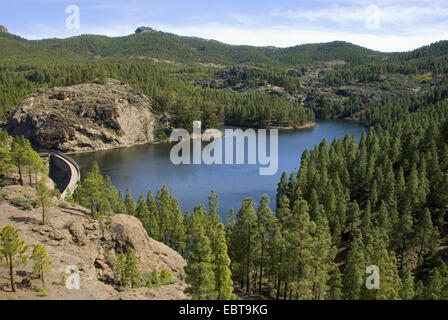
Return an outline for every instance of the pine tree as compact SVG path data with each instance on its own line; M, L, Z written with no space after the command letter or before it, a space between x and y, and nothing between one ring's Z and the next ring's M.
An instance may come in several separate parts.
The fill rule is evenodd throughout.
M214 267L212 261L212 254L210 246L210 241L206 235L203 226L196 215L194 215L193 224L193 229L189 261L188 259L188 264L185 268L186 277L186 281L189 286L185 291L188 294L190 294L193 300L199 300L216 299L216 293L214 271Z
M170 246L175 250L182 254L185 249L186 235L184 227L183 219L183 215L178 202L176 199L172 198L171 200L172 204L171 205L172 211L171 215L172 221L171 220L170 241Z
M152 284L156 286L156 287L160 287L162 284L162 280L156 270L153 270L152 275L151 273L151 278Z
M14 165L11 152L9 148L9 147L0 146L0 175L3 175L14 169Z
M50 269L52 265L52 262L45 247L42 246L38 244L34 246L31 257L34 263L33 267L33 271L34 275L40 277L43 286L45 286L44 275L44 273Z
M404 273L402 277L402 287L400 291L400 296L402 300L411 300L414 298L415 294L414 288L415 286L411 271L408 268Z
M138 261L132 248L130 248L126 256L126 266L125 270L127 282L128 282L131 288L137 288L140 286L141 282L141 274L140 274Z
M115 277L116 279L120 279L120 285L124 287L129 285L126 272L126 256L127 255L121 254L116 258L114 265L114 271Z
M46 167L38 153L31 149L30 145L29 147L26 159L26 167L28 174L29 180L29 184L31 187L32 183L32 177L34 173L36 176L36 181L37 179L37 174L39 173L44 174L46 170Z
M126 207L125 207L121 193L116 189L112 183L111 179L107 174L104 178L105 189L105 193L107 198L110 205L111 211L115 213L122 214L126 213Z
M397 243L398 243L397 247L399 250L400 269L402 269L405 264L406 253L410 245L410 238L413 232L413 221L411 213L409 209L405 209L401 213L395 237Z
M14 139L11 146L11 151L12 159L19 172L19 180L21 185L24 185L23 175L23 171L28 162L28 158L30 150L32 150L29 141L22 136L19 136Z
M343 289L342 280L341 274L339 268L336 264L332 263L330 268L328 284L329 289L328 292L328 296L327 296L329 300L340 300L343 298L343 294L342 289Z
M415 238L417 242L418 250L418 254L420 258L430 247L432 237L436 231L437 227L433 227L431 216L431 213L427 207L418 221L416 227L415 234Z
M259 275L258 290L260 294L262 291L263 273L265 265L265 257L266 253L269 249L269 247L274 235L274 228L276 223L274 214L271 210L269 206L270 199L267 195L263 195L260 201L260 205L257 209L257 232L259 240L260 251L259 264Z
M46 180L42 179L37 183L36 188L37 194L40 204L42 208L42 220L41 224L44 225L45 223L45 218L46 210L45 212L46 207L50 206L52 205L51 196L52 198L52 193L50 189L46 186L45 181Z
M136 206L135 201L132 196L129 188L127 188L124 202L126 209L127 214L130 215L135 216L136 214Z
M283 225L284 237L286 244L286 253L285 262L289 268L284 285L284 299L286 300L288 292L291 300L293 293L296 299L302 299L307 300L313 298L314 293L318 296L321 288L317 288L321 283L318 284L314 283L314 275L320 272L317 267L313 262L313 247L315 244L312 236L316 231L316 224L310 220L309 213L309 206L305 200L299 200L294 206L289 219ZM288 291L288 287L291 283L293 287ZM318 293L313 292L315 288Z
M288 176L286 172L283 172L280 183L278 184L277 193L276 204L277 202L277 209L281 199L285 196L287 196L288 180Z
M438 268L434 268L431 272L430 277L428 283L424 289L424 299L427 300L440 300L442 295L444 282L442 277Z
M358 226L360 222L360 210L359 206L357 202L351 202L348 207L347 214L347 222L349 225L350 230L355 230Z
M3 256L7 266L9 267L9 273L11 286L11 290L16 293L16 287L14 277L15 273L14 268L22 265L26 266L28 257L26 253L29 247L19 238L18 231L11 226L7 225L0 232L0 255Z
M162 241L162 238L160 230L158 218L158 214L155 201L151 190L149 190L147 194L146 203L147 201L148 212L148 216L147 216L145 229L146 229L149 236L154 239L158 241Z
M253 261L255 254L256 226L256 215L252 198L245 198L241 207L237 215L237 224L236 224L232 234L232 240L231 242L235 249L234 254L233 272L236 281L239 281L242 286L245 286L247 292L250 292L250 276L253 270L254 265Z
M156 198L156 202L159 219L159 226L163 241L167 245L169 245L170 237L170 233L172 229L172 223L174 220L172 206L172 201L166 186L163 186L160 192L157 193Z
M104 196L105 188L104 179L100 173L98 163L95 161L93 164L92 170L86 176L81 184L81 188L76 188L74 196L78 203L82 205L91 209L92 216L99 212L100 206L104 200Z
M226 242L225 232L223 224L219 224L217 228L216 242L215 251L213 252L214 258L213 262L214 266L215 281L216 283L217 300L234 300L236 297L233 291L233 282L231 278L230 263L230 259L227 252L228 250Z
M316 222L315 232L311 232L313 239L313 244L311 252L314 257L312 259L312 265L314 270L313 275L313 284L312 289L313 295L313 299L318 300L324 299L328 290L329 275L328 270L335 258L337 250L332 244L331 234L326 216L322 212Z
M141 275L139 269L139 264L136 256L133 249L129 247L127 254L120 254L115 261L114 266L114 272L116 278L120 279L120 285L124 287L136 288L141 285Z
M345 299L352 300L357 300L361 298L361 289L364 284L364 279L366 264L366 260L363 247L362 236L359 230L355 230L354 238L350 246L349 255L348 253L347 262L344 271L343 286L343 290Z

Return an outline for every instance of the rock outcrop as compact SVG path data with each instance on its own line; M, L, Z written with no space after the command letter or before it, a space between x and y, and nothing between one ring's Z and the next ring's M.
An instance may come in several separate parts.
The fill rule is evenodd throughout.
M152 103L151 99L133 89L125 83L110 79L103 84L93 83L80 84L62 88L42 89L24 99L18 108L10 111L7 115L8 121L6 128L12 136L22 135L31 140L33 144L44 149L56 149L66 152L79 152L109 149L154 141L154 127L156 119L152 111Z
M0 25L0 33L9 33L7 28L2 25Z
M164 269L179 277L183 278L183 269L186 265L185 260L171 249L167 246L148 237L141 222L135 217L121 214L119 215L114 215L111 219L110 231L112 240L115 245L115 252L121 252L125 251L130 247L134 249L144 272L149 272L153 270L160 271Z
M137 28L135 32L136 34L145 33L152 32L155 30L149 27L142 26L142 27Z
M149 238L140 221L135 217L124 215L117 215L94 220L87 209L65 203L51 207L47 213L47 225L40 225L41 208L25 211L11 205L11 196L35 198L30 188L18 186L9 186L0 189L0 226L11 225L18 230L21 238L30 248L28 253L31 253L33 246L37 244L43 245L47 249L53 264L52 268L47 274L46 285L48 293L46 299L67 300L146 299L189 299L184 293L186 287L184 269L186 262L178 253L165 245ZM139 269L144 278L156 271L168 270L173 275L174 282L160 287L132 289L119 287L119 281L114 272L114 262L118 255L127 252L132 247L139 262ZM40 280L31 277L32 262L25 267L18 267L16 279L19 291L15 294L21 299L39 299L34 289L40 285ZM64 272L69 266L76 266L80 271L80 290L68 290L61 282ZM9 289L7 268L0 268L0 300L11 298L13 294Z

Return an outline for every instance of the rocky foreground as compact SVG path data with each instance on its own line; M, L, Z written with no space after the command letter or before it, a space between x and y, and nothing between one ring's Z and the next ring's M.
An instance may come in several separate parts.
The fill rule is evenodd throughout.
M35 145L44 149L57 149L64 152L84 152L110 149L155 141L154 128L156 120L152 110L152 100L146 96L132 89L128 84L116 80L108 79L104 84L98 83L88 83L59 88L41 89L24 99L18 108L11 110L8 115L7 131L13 136L22 135L29 139Z
M141 223L137 218L126 215L116 215L97 220L92 218L86 209L63 202L49 209L47 225L40 225L41 209L23 210L10 203L16 203L18 198L25 199L36 199L34 188L14 185L0 189L0 227L10 225L19 230L19 234L32 251L32 246L40 244L46 247L54 265L46 276L46 288L48 293L47 297L38 297L35 289L41 284L40 280L31 278L32 261L25 267L17 267L16 272L17 293L11 293L7 268L0 268L0 299L96 300L130 299L134 300L157 299L170 300L189 299L183 292L186 287L183 270L186 265L185 260L176 252L165 245L149 238ZM138 259L142 275L149 274L154 270L168 270L174 278L174 283L155 288L123 289L118 286L114 274L111 261L127 248L133 248ZM62 283L63 273L68 266L77 266L80 271L80 290L69 290Z

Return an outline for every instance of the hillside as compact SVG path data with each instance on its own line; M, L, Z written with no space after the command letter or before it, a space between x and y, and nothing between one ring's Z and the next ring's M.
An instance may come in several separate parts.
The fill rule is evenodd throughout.
M137 92L125 83L110 79L100 83L83 84L66 87L41 90L28 97L22 102L17 110L13 110L8 116L8 123L7 130L14 136L24 136L38 147L46 149L57 149L65 152L102 150L155 141L155 127L159 121L153 113L151 99Z
M168 115L173 126L191 129L192 120L201 119L205 127L214 127L225 124L249 127L300 127L316 118L354 118L362 121L366 111L380 101L397 98L429 89L438 84L448 71L448 41L443 41L406 53L380 53L342 41L302 45L286 48L240 46L227 45L213 40L179 36L150 29L143 29L147 31L123 37L112 38L103 36L86 35L65 39L51 39L32 41L7 33L0 33L0 117L13 107L17 107L25 97L44 87L52 88L90 82L107 77L127 82L136 90L151 98L155 112Z
M0 226L10 225L19 231L19 236L31 248L38 244L46 246L53 266L46 276L46 287L48 296L39 298L35 290L41 281L32 277L32 264L17 268L16 280L18 284L17 293L10 292L9 277L6 267L0 269L0 300L11 299L15 296L21 300L47 299L52 300L130 300L185 299L189 298L183 293L185 286L183 269L186 263L180 255L163 244L149 238L140 221L134 217L123 215L116 215L107 218L93 219L86 208L62 202L49 209L47 224L40 225L41 208L24 210L12 205L19 199L37 199L35 188L13 185L1 188L0 201ZM174 277L173 283L150 289L146 288L133 289L119 288L112 261L130 248L134 250L138 259L142 276L148 278L152 271L168 270ZM63 282L64 272L69 266L77 266L80 271L80 290L67 290Z
M51 54L56 56L65 52L72 52L71 58L86 58L93 59L101 57L148 57L172 60L179 62L195 62L225 64L259 63L264 64L287 65L300 65L317 63L337 59L343 59L351 63L359 63L379 60L387 57L388 55L360 47L346 42L338 41L329 43L301 45L287 48L240 46L230 45L213 40L207 40L199 38L178 36L173 34L152 30L152 31L121 37L111 37L92 35L85 35L64 39L49 39L37 41L30 41L14 35L2 34L0 38L0 43L3 57L11 57L19 55Z

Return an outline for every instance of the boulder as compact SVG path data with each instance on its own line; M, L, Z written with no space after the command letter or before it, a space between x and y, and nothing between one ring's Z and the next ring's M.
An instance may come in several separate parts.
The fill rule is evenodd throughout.
M85 246L87 242L87 239L84 227L81 221L75 221L70 225L69 230L73 237L74 242L75 242L82 246Z
M160 271L166 269L179 278L183 278L183 271L186 264L185 260L175 251L164 244L149 238L140 220L132 216L119 214L112 217L111 222L110 232L115 245L115 252L120 253L127 252L128 248L133 248L139 261L142 272L150 272L154 270Z
M63 231L54 229L49 235L49 238L58 241L65 240L67 238L65 233Z

